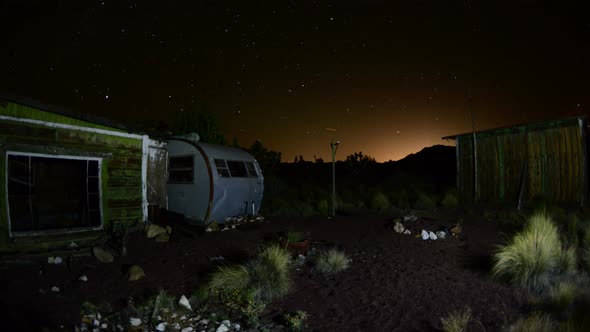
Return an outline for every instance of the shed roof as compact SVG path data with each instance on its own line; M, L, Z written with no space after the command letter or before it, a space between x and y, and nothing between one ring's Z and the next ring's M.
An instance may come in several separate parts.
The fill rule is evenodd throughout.
M91 114L87 114L75 112L66 109L62 107L44 103L34 99L26 97L12 95L7 93L0 93L0 102L8 102L34 108L43 111L60 115L106 127L127 131L127 128L119 122L99 116Z
M542 130L560 127L575 125L579 124L579 121L585 121L587 116L579 116L575 117L570 117L547 121L540 121L495 128L475 132L477 137L484 137L498 135L502 135L532 131ZM449 139L456 139L459 137L464 136L473 135L473 132L464 133L442 137L442 139L448 140Z

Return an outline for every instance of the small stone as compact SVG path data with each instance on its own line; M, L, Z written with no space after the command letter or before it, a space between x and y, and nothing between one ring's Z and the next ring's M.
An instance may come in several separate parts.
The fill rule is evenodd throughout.
M206 232L212 232L213 231L209 226L207 229L206 227Z
M166 233L167 233L167 229L160 226L153 224L151 224L147 226L146 232L146 236L149 238L154 238L161 234Z
M108 328L108 324L106 323L102 323L100 327L103 329L107 329Z
M404 216L403 219L404 222L412 221L416 221L417 219L418 218L414 215L406 215L408 216Z
M162 332L166 330L166 326L169 324L162 322L164 323L161 323L156 326L156 330Z
M48 264L54 264L55 260L55 257L51 256L49 257L48 258Z
M437 240L437 237L435 233L431 231L430 230L429 235L428 233L430 239L433 240Z
M56 286L53 286L51 289L52 292L60 292L60 288Z
M429 238L429 234L426 230L422 230L421 232L421 236L423 240L428 240Z
M139 318L135 318L131 317L129 321L132 326L136 327L141 325L142 323L141 319Z
M181 322L182 321L186 320L187 317L184 315L180 317Z
M225 320L219 325L216 331L217 332L228 332L229 330L229 321Z
M57 256L56 258L55 256L54 263L55 264L61 264L63 261L61 257Z
M210 324L209 323L209 320L207 319L203 319L199 321L199 324L206 325Z
M179 304L185 308L189 310L192 310L192 308L188 300L185 295L182 295L179 301Z
M181 325L179 323L175 323L174 327L176 330L180 330L181 329Z
M68 246L70 249L74 249L78 247L78 246L75 242L71 242Z
M93 246L93 253L94 255L100 262L105 263L111 263L115 260L114 259L113 255L103 249L99 247L95 246L94 248Z
M238 323L234 324L234 328L236 331L240 331L241 327L240 324L236 324Z
M407 230L404 230L403 234L408 235L412 234L411 233L411 231L409 229L405 229Z
M78 280L85 282L89 281L88 280L87 276L85 275L83 275L79 277Z
M191 332L193 331L193 327L187 327L185 328L184 328L180 331L183 332Z
M123 326L119 324L119 325L116 326L116 328L120 331L124 331L124 330Z
M145 273L143 269L139 266L138 265L134 265L130 267L128 271L129 276L128 280L131 281L136 281L141 279L145 277Z
M436 232L437 237L440 239L445 239L446 235L447 234L443 231L440 231Z
M461 233L462 232L462 228L460 224L459 224L452 226L450 229L451 234L455 236Z
M405 228L403 224L400 222L395 222L394 227L394 231L395 229L396 233L400 233L404 232Z

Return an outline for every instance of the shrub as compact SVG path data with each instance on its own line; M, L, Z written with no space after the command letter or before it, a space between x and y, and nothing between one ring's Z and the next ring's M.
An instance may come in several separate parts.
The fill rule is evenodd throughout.
M576 284L571 281L562 280L553 287L552 288L550 293L552 301L558 308L563 309L569 306L573 301L576 295L578 289Z
M286 314L283 316L285 323L286 326L289 331L302 331L306 328L307 313L304 311L299 310L292 314Z
M436 207L436 201L434 198L427 194L423 193L418 193L417 199L414 205L415 208L419 210L434 210Z
M547 315L543 315L539 313L536 313L526 319L522 319L511 325L508 331L513 332L552 332L556 330L557 326L553 320Z
M389 200L386 195L380 192L376 192L372 197L371 202L371 208L375 211L382 213L386 211L389 208L390 204Z
M283 249L278 246L274 245L263 250L255 260L249 264L249 277L250 284L254 291L255 298L259 300L271 300L275 298L284 296L289 291L291 284L289 273L290 263L289 254Z
M444 196L441 202L441 206L446 209L453 209L458 207L459 203L459 201L455 192L453 191L447 191Z
M403 209L410 209L411 207L409 198L408 194L406 190L403 189L398 191L391 193L391 198L394 203L398 208Z
M250 273L246 267L242 265L236 265L234 266L220 266L217 271L213 273L209 286L212 290L220 289L241 290L245 290L250 284Z
M443 331L448 332L462 332L467 330L467 327L471 319L471 310L468 306L458 311L454 312L448 315L450 316L441 319L443 327Z
M568 272L575 267L571 260L575 263L575 254L573 250L564 250L556 227L548 215L537 213L531 217L524 230L513 237L506 246L501 246L494 256L493 275L500 277L507 277L513 285L519 286L535 292L545 290L555 276L563 272Z
M320 253L316 261L316 269L321 272L327 274L333 274L339 272L348 268L350 260L344 253L339 251L335 249L330 249L330 250Z

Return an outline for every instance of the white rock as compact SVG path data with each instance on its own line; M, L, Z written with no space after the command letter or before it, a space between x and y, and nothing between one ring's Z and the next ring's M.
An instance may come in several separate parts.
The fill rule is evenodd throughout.
M124 329L122 325L117 325L116 328L120 331L124 331Z
M79 277L78 280L85 282L89 280L88 279L86 275L83 275Z
M187 327L185 328L184 328L180 331L183 332L191 332L193 331L193 327Z
M429 233L429 238L432 240L437 240L437 237L435 233L431 231Z
M209 226L206 230L206 232L212 232L212 230Z
M142 324L142 320L139 318L132 318L134 317L130 318L130 323L131 325L136 327L137 326L141 325Z
M100 329L99 328L95 328L91 331L94 332L100 332Z
M226 325L225 324L226 321L222 322L222 324L220 324L216 331L217 332L227 332L229 331L229 327Z
M403 234L408 235L412 234L411 233L411 231L409 229L405 229L407 230L404 230Z
M51 256L49 257L48 258L48 264L54 264L55 260L55 257Z
M166 330L166 326L169 324L165 323L161 323L156 326L156 330L162 332Z
M186 320L187 317L184 315L180 317L181 322L182 321Z
M71 242L68 247L74 249L72 248L77 248L78 246L75 242Z
M206 325L208 325L209 321L208 319L203 319L199 321L199 324Z
M395 222L394 227L394 231L395 229L396 233L400 233L404 232L405 227L404 226L403 224L399 222Z
M236 324L238 323L234 324L234 328L236 331L240 331L241 327L240 324Z
M411 221L416 221L417 219L418 218L414 215L406 215L408 216L404 216L403 219L404 222Z
M60 288L56 286L53 286L51 289L52 292L60 292Z
M103 329L107 329L108 328L108 324L106 323L102 323L100 327Z
M437 237L440 239L445 239L446 235L447 234L443 231L440 231L436 232Z
M188 300L185 295L182 295L179 301L179 304L185 308L189 310L192 310L192 308Z
M423 240L428 240L429 238L429 234L426 230L422 230L421 232L421 236Z
M176 330L180 330L181 329L181 325L178 323L177 322L174 326L174 327Z
M55 264L61 264L63 261L61 257L57 256L56 258L55 256L54 263Z

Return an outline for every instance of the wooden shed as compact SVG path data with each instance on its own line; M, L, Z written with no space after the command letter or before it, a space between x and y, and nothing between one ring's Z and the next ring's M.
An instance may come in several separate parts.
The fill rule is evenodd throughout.
M555 202L584 205L587 196L588 184L587 176L588 172L586 132L587 122L586 117L574 117L552 121L538 122L457 135L442 138L456 140L457 186L459 192L482 201L493 202L503 201L516 203L520 200L525 202L540 194Z
M165 185L167 156L162 143L152 140L148 136L130 133L117 123L101 118L67 112L54 107L42 105L33 101L14 100L2 97L0 101L0 211L0 252L39 250L64 247L74 242L80 246L103 236L104 232L123 228L130 224L148 220L148 204L166 205Z

